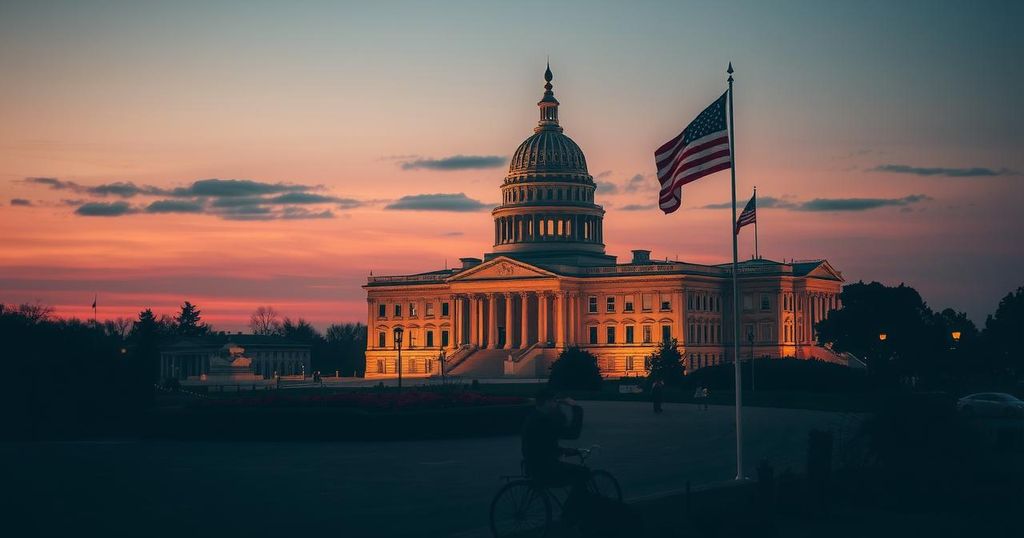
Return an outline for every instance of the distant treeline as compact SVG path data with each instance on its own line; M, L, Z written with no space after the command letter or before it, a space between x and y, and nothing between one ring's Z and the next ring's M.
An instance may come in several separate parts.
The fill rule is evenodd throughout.
M100 434L111 430L135 431L143 411L153 405L155 386L158 382L160 348L180 337L213 334L215 329L202 321L201 312L195 305L185 302L176 316L157 316L149 309L143 310L136 319L121 318L99 321L55 317L51 307L38 304L0 305L0 338L4 342L2 360L6 383L1 392L8 403L2 407L9 418L0 432L0 437L47 437L67 435ZM331 325L323 335L306 321L286 318L273 325L273 334L311 346L311 367L326 374L362 375L366 340L366 325L352 323Z

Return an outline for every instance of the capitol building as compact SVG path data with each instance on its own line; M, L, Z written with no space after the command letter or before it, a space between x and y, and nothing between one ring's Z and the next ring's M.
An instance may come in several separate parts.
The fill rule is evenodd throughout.
M732 360L731 291L732 263L709 265L652 259L648 250L633 250L630 261L622 263L604 250L603 208L595 202L595 185L581 148L563 132L548 68L538 123L532 134L516 148L501 188L501 204L493 210L494 245L482 258L463 257L460 267L410 275L370 276L365 287L368 301L366 377L395 377L398 373L394 329L403 328L402 374L409 377L439 375L441 353L445 355L445 373L471 378L546 377L551 362L567 347L577 346L595 354L605 377L646 376L645 358L663 341L676 341L689 371ZM755 258L738 264L741 327L740 360L752 357L817 359L846 364L844 359L815 342L814 325L837 306L843 276L822 259L786 263Z

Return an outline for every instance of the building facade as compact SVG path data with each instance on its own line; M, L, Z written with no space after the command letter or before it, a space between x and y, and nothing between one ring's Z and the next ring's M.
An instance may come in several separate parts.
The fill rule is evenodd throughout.
M279 336L265 335L215 333L211 335L179 338L160 349L160 378L184 380L210 373L211 361L220 354L226 345L233 344L243 347L246 356L252 360L250 371L266 379L271 379L276 375L288 376L311 373L310 354L311 346L291 341Z
M551 363L565 347L578 346L597 355L603 375L613 377L646 375L645 358L664 340L677 342L688 371L732 360L731 264L705 265L652 259L648 250L635 250L629 263L617 263L616 257L606 254L603 239L603 208L595 203L596 187L582 151L562 130L548 68L538 126L513 154L502 188L502 204L494 209L494 246L483 258L462 258L458 268L411 275L371 276L366 285L368 308L367 377L397 377L398 351L394 341L395 328L403 328L401 374L409 376L438 375L444 358L446 373L471 377L545 377ZM814 325L838 305L842 276L823 259L786 263L760 259L742 262L738 269L742 344L740 357L791 357L844 362L842 358L815 343Z

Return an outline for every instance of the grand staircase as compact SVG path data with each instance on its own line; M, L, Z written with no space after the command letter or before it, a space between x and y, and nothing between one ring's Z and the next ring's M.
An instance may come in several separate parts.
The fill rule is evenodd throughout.
M470 378L499 378L504 377L504 363L509 357L511 351L502 349L478 349L472 352L449 370L449 375Z

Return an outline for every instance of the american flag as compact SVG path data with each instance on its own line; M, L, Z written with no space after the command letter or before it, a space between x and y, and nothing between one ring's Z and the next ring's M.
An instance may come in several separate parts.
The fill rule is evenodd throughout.
M667 214L676 211L681 204L681 186L705 176L731 167L731 159L728 128L726 121L726 101L728 93L725 93L702 112L677 136L655 151L658 178L661 184L659 207Z
M738 217L735 228L735 233L738 234L741 228L746 225L751 224L756 222L756 189L754 194Z

